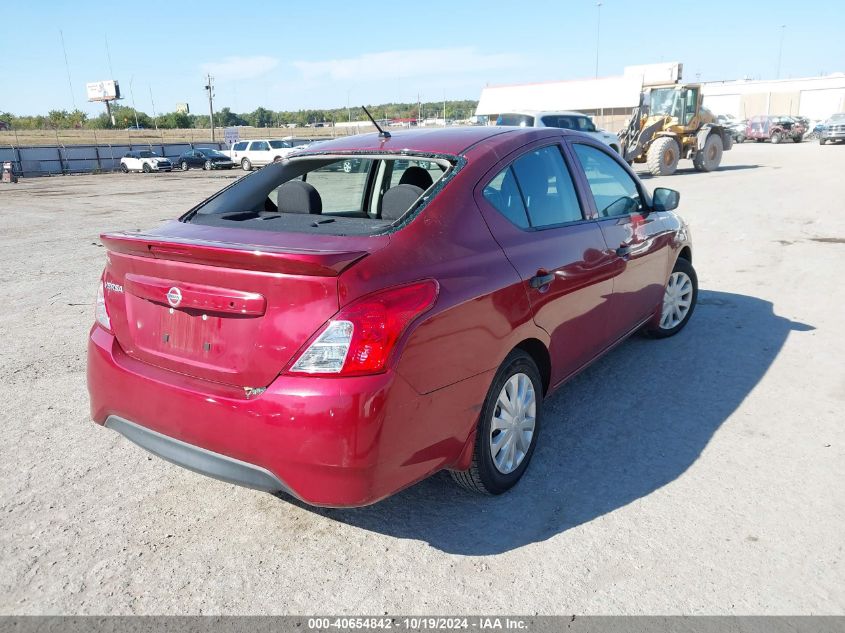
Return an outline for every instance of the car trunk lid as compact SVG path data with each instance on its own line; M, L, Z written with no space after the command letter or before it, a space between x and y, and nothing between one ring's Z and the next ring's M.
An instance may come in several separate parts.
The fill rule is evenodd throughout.
M347 240L322 236L299 236L233 229L223 239L210 228L172 222L167 228L147 234L113 233L100 236L109 253L104 277L106 302L114 334L124 353L137 360L202 379L249 388L267 386L315 331L339 309L337 276L377 247L379 241L354 238Z

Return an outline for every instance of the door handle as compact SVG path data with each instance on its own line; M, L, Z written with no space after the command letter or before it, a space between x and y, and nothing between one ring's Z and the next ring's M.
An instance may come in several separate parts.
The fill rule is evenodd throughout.
M622 257L626 257L630 255L631 249L630 245L623 244L615 250L617 256Z
M532 288L539 289L550 284L554 280L555 276L554 273L547 273L544 271L538 271L538 274L530 279L529 283Z

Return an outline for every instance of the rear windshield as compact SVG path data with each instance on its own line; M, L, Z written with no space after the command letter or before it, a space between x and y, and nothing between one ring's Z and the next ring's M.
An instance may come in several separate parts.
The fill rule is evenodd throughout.
M529 115L517 114L501 114L497 119L496 125L501 126L509 126L532 127L534 126L535 117Z
M547 115L542 117L542 121L545 126L558 128L575 130L585 132L595 132L596 128L588 116L566 115Z
M199 224L276 231L318 233L333 235L369 235L381 233L398 224L418 206L425 192L452 170L453 162L442 158L437 159L408 156L356 156L303 157L275 162L249 176L242 178L183 217L182 221Z

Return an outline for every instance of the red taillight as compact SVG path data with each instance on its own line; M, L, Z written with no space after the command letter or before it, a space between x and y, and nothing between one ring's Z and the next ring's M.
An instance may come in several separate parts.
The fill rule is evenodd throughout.
M377 292L358 299L344 308L328 323L320 334L299 357L290 369L290 373L350 376L378 373L384 370L388 359L396 343L411 322L434 305L438 292L438 284L433 280L426 280Z

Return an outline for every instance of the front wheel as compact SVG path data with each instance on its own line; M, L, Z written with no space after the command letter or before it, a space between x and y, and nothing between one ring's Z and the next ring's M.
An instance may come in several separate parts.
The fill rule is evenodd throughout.
M697 302L698 286L697 276L691 262L683 258L678 258L666 285L658 324L647 329L646 333L654 338L665 338L675 335L685 327L693 313Z
M184 171L188 171L189 169L189 164L186 162L188 161L182 161L180 164L181 170Z
M504 493L517 483L527 468L536 446L539 429L543 392L542 383L537 365L527 353L521 350L514 350L505 360L497 372L486 397L478 423L471 467L465 471L451 471L452 478L461 486L475 492L492 495Z
M204 170L209 171L212 169L212 164L210 160L206 160L203 167Z
M664 176L671 175L676 171L680 155L680 147L673 137L660 137L653 141L647 152L647 163L650 173L655 176Z
M746 140L744 135L741 134L737 136L735 141L737 144L741 144L742 143Z
M150 166L149 163L144 163L142 169L143 172L145 173L149 173L152 171Z
M709 134L702 149L695 154L693 159L694 167L697 171L701 171L708 172L713 171L719 167L723 153L723 145L721 137L716 134Z
M781 142L782 138L780 133L776 132L771 134L770 140L772 144L777 144Z
M821 145L825 145L827 139L819 137L819 144Z

